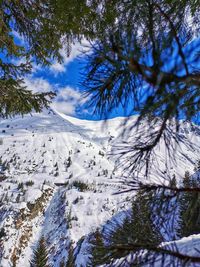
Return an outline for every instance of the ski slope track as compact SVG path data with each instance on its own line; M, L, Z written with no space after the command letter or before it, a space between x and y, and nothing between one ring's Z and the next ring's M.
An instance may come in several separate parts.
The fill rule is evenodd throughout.
M119 162L116 151L112 154L117 144L121 144L123 140L132 141L128 137L123 135L123 126L124 118L117 118L106 121L87 121L74 118L50 110L39 114L28 115L0 121L0 156L1 160L0 185L0 267L19 266L29 267L34 248L41 236L45 237L49 249L50 261L53 267L59 267L62 260L67 260L71 240L74 247L79 246L77 251L76 266L86 267L90 256L87 250L87 237L99 227L105 226L108 221L117 216L123 216L124 212L130 208L132 193L126 194L113 194L125 188L119 181L124 174L122 168L116 168ZM193 172L195 162L200 159L200 127L181 122L182 141L177 151L177 157L176 164L170 166L170 175L183 176L186 170ZM156 182L160 179L166 168L166 155L164 147L160 146L156 153L156 163L151 172L151 179ZM184 251L192 250L192 239L200 243L200 236L193 236L183 240L180 244ZM129 119L127 127L135 122L136 116Z

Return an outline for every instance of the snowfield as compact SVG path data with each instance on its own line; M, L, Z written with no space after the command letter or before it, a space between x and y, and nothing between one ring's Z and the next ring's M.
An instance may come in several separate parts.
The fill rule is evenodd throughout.
M54 267L59 267L62 260L67 260L70 241L74 241L74 248L78 242L80 247L76 262L77 266L87 266L89 255L87 249L87 236L98 228L105 226L107 221L121 212L129 209L132 193L126 194L112 194L121 191L124 187L120 182L125 174L122 167L116 168L120 162L114 148L123 141L130 142L134 132L129 136L123 133L123 126L124 118L117 118L106 121L89 121L81 120L64 115L51 110L38 114L28 115L0 121L0 156L1 160L0 191L0 232L2 228L6 232L0 236L0 267L19 266L29 267L33 251L39 239L43 235L46 239L50 254L50 260ZM186 170L193 172L195 162L200 159L200 128L188 123L181 123L182 140L176 152L177 156L176 164L170 166L169 175L183 176ZM157 149L155 166L152 167L151 176L152 181L160 181L166 169L166 151L162 145ZM200 234L180 240L180 250L193 254L197 251L193 248L193 243L200 244ZM132 116L125 127L133 124L136 118Z

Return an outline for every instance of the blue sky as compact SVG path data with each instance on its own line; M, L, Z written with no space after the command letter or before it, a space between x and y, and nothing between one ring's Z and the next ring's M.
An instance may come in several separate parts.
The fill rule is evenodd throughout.
M59 111L69 115L84 119L98 119L97 116L93 116L91 110L90 111L85 108L86 99L82 98L82 91L79 84L81 78L80 73L81 67L84 61L83 58L80 58L80 54L83 47L79 44L75 44L72 49L71 55L68 58L64 50L61 52L65 61L61 64L55 61L50 67L44 67L33 64L33 69L32 73L25 78L25 83L27 88L35 92L39 92L56 91L58 96L53 100L52 107Z
M62 54L65 61L61 64L54 62L50 67L46 68L37 65L33 65L33 70L31 74L25 78L25 82L28 88L29 89L35 92L46 92L52 90L56 91L57 95L52 104L53 108L68 115L83 119L96 120L102 119L105 117L100 117L99 115L94 113L92 108L89 109L86 107L87 99L83 98L82 93L83 93L83 89L80 84L81 80L81 72L83 71L85 60L83 56L81 56L81 51L87 49L84 44L83 46L78 43L72 47L72 51L69 58L65 53L63 49ZM117 107L112 113L108 114L108 118L110 118L127 115L122 107Z
M88 100L83 97L83 89L80 84L82 76L81 77L81 72L83 72L84 65L86 60L81 54L82 50L88 50L88 42L82 44L78 43L73 45L71 53L69 57L65 53L64 49L60 52L63 56L64 60L62 64L55 62L48 68L40 67L42 66L33 65L33 70L31 74L25 78L25 82L28 88L29 89L38 92L56 91L57 95L53 102L51 106L57 110L68 115L83 119L95 120L104 119L104 117L100 117L98 114L94 114L93 108L88 109L86 105ZM127 103L127 107L126 112L122 106L116 108L106 117L110 118L131 115L131 102ZM192 60L193 54L193 45L196 45L195 40L190 44L189 49L190 55L189 59ZM171 65L169 63L165 64L169 69ZM174 60L178 62L177 56Z

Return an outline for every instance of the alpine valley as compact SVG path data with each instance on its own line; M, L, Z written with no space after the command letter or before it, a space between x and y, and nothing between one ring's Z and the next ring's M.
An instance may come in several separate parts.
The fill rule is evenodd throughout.
M38 114L26 115L0 121L0 228L0 267L29 267L31 258L41 236L45 238L49 253L49 261L53 267L60 267L62 262L67 261L71 244L72 244L76 255L76 266L81 267L89 266L91 256L90 251L89 237L98 228L105 228L113 219L118 220L122 219L130 209L133 192L116 194L125 189L124 178L131 179L131 175L124 170L123 162L118 154L117 146L123 147L123 141L129 142L134 135L134 129L128 136L124 132L124 125L125 118L116 118L105 121L88 121L70 117L52 110ZM186 122L181 122L180 130L181 140L176 149L176 162L172 162L168 170L168 175L175 175L178 181L186 171L194 174L194 165L200 158L200 127ZM166 152L162 143L156 151L156 161L151 170L150 179L155 182L159 182L162 178L166 171ZM200 247L200 235L193 235L176 241L181 251L189 255L197 253L196 248ZM125 127L132 126L136 119L133 115L127 122Z

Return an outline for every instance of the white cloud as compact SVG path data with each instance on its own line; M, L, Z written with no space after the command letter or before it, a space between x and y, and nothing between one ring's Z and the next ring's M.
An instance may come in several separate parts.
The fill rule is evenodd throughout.
M59 112L69 115L75 115L76 111L76 106L73 104L75 103L63 101L57 102L54 101L51 105L51 107Z
M70 101L68 100L79 101L81 98L81 93L78 91L68 86L66 87L65 87L61 90L60 90L58 94L58 98L62 98L63 100Z
M59 72L60 73L65 71L65 68L64 64L63 64L56 62L54 63L50 66L50 71L52 71L56 76Z
M76 111L77 108L81 108L81 106L88 100L82 96L82 93L75 89L71 87L67 86L68 87L60 88L57 94L57 96L55 100L52 104L53 109L54 108L60 112L70 115L75 115Z
M89 53L91 50L91 46L89 42L85 39L84 39L80 42L78 42L78 41L73 44L72 45L70 54L68 57L66 50L64 46L63 47L60 51L61 55L63 58L63 63L60 63L56 61L53 61L51 65L48 68L47 66L47 70L50 70L53 75L56 76L60 73L62 73L66 71L66 66L76 58L84 53ZM37 64L34 60L35 59L31 58L33 62L32 63L32 73L34 73L43 69L44 69L41 64ZM12 33L15 38L22 44L20 45L25 45L25 41L23 37L16 31L13 30ZM16 64L26 63L25 62L25 58L21 59L13 59L12 62Z
M26 87L27 85L27 89L33 91L34 93L39 92L45 92L52 91L53 89L52 85L46 80L42 78L26 78L24 79L25 85Z
M56 89L57 95L54 99L51 105L51 107L55 109L60 112L70 115L75 115L76 113L77 108L78 108L82 109L82 112L85 113L88 111L84 109L83 110L82 107L87 100L87 98L84 98L81 92L69 86L63 87L61 87L58 85L51 84L46 80L42 78L36 78L30 77L32 78L26 78L25 81L25 86L26 84L28 90L32 90L34 93L39 92L45 92L52 91Z
M90 50L90 45L88 41L84 39L80 42L77 42L74 44L72 46L71 52L69 56L67 56L67 54L65 50L65 48L61 49L61 51L60 51L64 61L63 62L62 64L55 61L49 68L52 73L56 76L59 73L65 72L66 70L66 66L71 62L77 57L81 55L84 52L89 52Z

